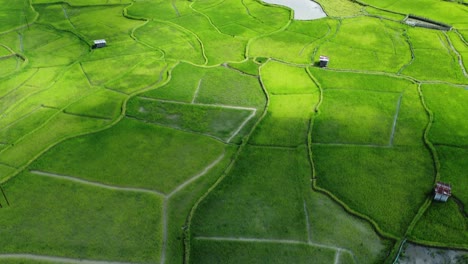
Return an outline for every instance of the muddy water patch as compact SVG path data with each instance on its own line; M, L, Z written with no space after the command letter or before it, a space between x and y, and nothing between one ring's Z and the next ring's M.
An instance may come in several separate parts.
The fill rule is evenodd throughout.
M454 250L434 248L421 246L408 243L404 247L404 249L401 254L397 263L402 264L423 264L444 263L463 264L468 263L468 251Z
M317 3L313 1L309 0L262 0L266 3L279 5L287 7L294 11L294 20L312 20L321 18L326 17L326 15L321 6Z

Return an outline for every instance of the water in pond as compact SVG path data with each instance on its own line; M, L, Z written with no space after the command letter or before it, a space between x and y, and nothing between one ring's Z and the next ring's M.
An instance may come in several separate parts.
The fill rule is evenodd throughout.
M416 245L407 243L404 247L404 249L399 259L399 264L431 264L437 263L445 264L443 263L458 264L464 264L468 263L468 251L439 249L421 246Z
M326 17L325 13L319 4L310 0L263 0L263 2L271 4L275 4L285 6L291 8L294 12L294 20L311 20Z

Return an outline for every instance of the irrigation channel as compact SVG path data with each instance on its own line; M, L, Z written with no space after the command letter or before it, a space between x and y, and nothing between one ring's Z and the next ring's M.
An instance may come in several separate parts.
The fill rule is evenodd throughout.
M320 5L314 1L308 0L263 0L263 2L270 4L274 4L283 6L291 8L294 12L294 20L311 20L323 18L327 16Z

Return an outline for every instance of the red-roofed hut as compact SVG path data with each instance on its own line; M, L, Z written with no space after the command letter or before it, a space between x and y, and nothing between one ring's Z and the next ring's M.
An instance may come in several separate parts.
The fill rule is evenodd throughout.
M437 182L435 189L435 191L434 200L439 201L446 202L451 195L451 188L450 184L443 183L441 182Z

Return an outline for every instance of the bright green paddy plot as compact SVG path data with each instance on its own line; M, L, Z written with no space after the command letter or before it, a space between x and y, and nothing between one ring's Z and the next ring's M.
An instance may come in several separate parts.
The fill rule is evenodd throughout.
M466 106L466 102L468 99L468 92L464 87L460 87L440 84L428 85L422 85L422 91L427 107L430 109L434 116L434 121L429 132L429 137L432 142L440 144L459 145L464 146L468 146L468 124L466 121L466 116L468 116L468 109Z
M16 171L16 168L9 166L1 164L0 165L0 179L3 179L10 175ZM2 144L0 146L0 151L5 147L7 146ZM2 204L3 206L3 201Z
M109 120L105 120L60 113L58 113L53 115L44 123L37 127L32 131L21 138L1 151L0 154L0 163L6 164L11 166L18 167L24 165L50 147L59 142L71 137L98 130L103 128L110 124ZM4 180L5 178L0 179L0 180Z
M319 3L327 15L327 16L335 18L348 18L358 16L362 14L362 6L357 3L349 1L343 0L317 0L317 3Z
M466 157L468 157L468 149L464 148L452 147L440 145L436 145L436 149L439 156L441 166L440 169L440 180L443 182L450 183L452 186L452 194L464 204L468 204L468 192L465 191L468 187L468 177L466 177L466 171L468 171L468 165L466 161ZM468 213L468 208L465 206L464 210L466 215Z
M30 70L25 70L9 76L2 78L0 78L0 99L2 103L2 106L0 107L1 111L5 111L7 104L4 103L9 101L8 100L7 98L9 94L13 93L20 87L37 72L37 69L28 69Z
M170 72L171 76L170 82L163 86L143 93L140 95L143 97L165 100L183 102L189 103L193 100L195 93L198 88L200 80L202 80L204 74L206 69L182 62L180 63Z
M440 245L447 245L465 248L468 246L468 219L462 215L458 206L453 199L449 199L446 203L434 202L431 205L416 225L411 234L411 237L419 241L431 244Z
M121 186L127 186L154 189L165 193L169 193L180 184L201 172L210 164L219 158L224 152L224 144L208 137L157 126L130 119L124 119L116 125L101 132L81 137L75 138L58 145L45 154L32 165L33 169L73 176L88 180ZM131 150L131 155L121 155Z
M309 67L308 69L312 75L317 81L323 89L339 89L362 90L388 92L401 92L409 87L414 86L412 82L405 79L392 77L387 75L357 73L345 72L340 72L314 67Z
M416 85L414 85L406 89L402 94L401 101L399 105L399 108L394 129L394 137L392 143L396 146L421 146L423 143L423 134L429 120L429 116L424 108Z
M199 31L197 33L203 45L207 59L208 59L208 65L217 65L225 62L232 61L241 61L245 59L245 53L247 41L236 37L224 34L214 32L211 30L205 30Z
M407 67L403 69L402 74L408 75L421 80L428 80L447 81L455 83L466 83L466 78L463 73L462 69L459 64L457 56L450 44L447 40L448 36L444 32L427 29L415 28L408 29L409 40L412 45L414 54L414 60Z
M98 118L109 119L113 119L117 117L121 112L121 107L126 96L120 93L115 92L110 90L101 89L83 98L78 101L67 107L64 111L68 113Z
M249 59L249 60L238 63L232 62L227 64L227 66L240 71L246 74L255 75L259 75L259 65L251 59Z
M7 46L0 46L0 58L4 58L5 56L9 56L13 54L10 50L10 49L7 48Z
M10 253L27 252L33 254L104 260L142 262L159 260L160 249L162 245L162 217L161 213L162 201L159 197L145 193L111 190L74 182L26 173L22 173L2 186L10 201L10 206L0 209L0 222L4 228L2 228L1 253Z
M0 33L25 25L34 21L36 14L30 5L29 1L25 0L0 0Z
M241 61L245 59L244 54L247 41L243 39L222 32L213 24L211 19L202 13L196 12L191 15L178 17L178 18L170 21L180 29L183 29L187 33L195 37L201 47L203 57L206 59L205 64L214 65L229 61Z
M404 20L406 16L405 15L387 11L373 7L369 6L368 6L364 8L364 10L367 14L381 18L387 19L395 21L402 21Z
M398 236L403 235L413 218L433 187L434 171L433 165L429 151L423 147L384 148L340 146L313 145L312 150L315 163L318 186L328 190L352 209L369 217L375 221L382 231Z
M71 64L86 53L89 49L88 45L81 39L69 32L65 31L58 31L45 25L33 25L24 30L21 35L18 36L20 40L18 52L21 52L28 59L30 64L34 67L66 66Z
M252 264L263 263L299 263L315 263L320 264L333 263L335 256L334 250L330 249L318 248L305 244L296 244L266 243L249 243L243 242L199 240L193 241L193 254L190 259L192 263L224 263L235 264L248 263Z
M253 132L252 137L249 143L256 145L261 145L293 147L307 143L306 142L309 125L309 121L312 115L313 108L317 103L319 99L318 93L313 94L303 94L281 95L270 95L270 100L267 114L262 120L256 130Z
M232 106L251 107L259 109L264 107L265 101L265 96L259 82L257 77L244 74L236 70L221 66L209 68L204 68L185 63L182 63L177 65L171 73L171 78L169 83L159 88L143 93L142 96L152 98L173 101L201 104L214 104L222 106Z
M466 15L468 8L467 6L459 3L459 1L453 1L419 0L409 2L402 0L365 0L361 2L381 8L405 14L412 14L438 21L450 24L459 23L468 23L468 19Z
M242 129L244 122L248 122L255 114L254 109L241 109L225 108L217 106L213 106L192 104L187 104L159 101L153 101L139 97L135 97L128 102L126 115L131 117L149 122L182 130L190 131L207 135L217 138L225 142L228 142L239 133L239 129Z
M23 104L31 104L35 103L44 106L61 109L97 90L97 88L91 86L86 76L81 67L77 63L68 69L57 81L54 85L49 88L45 89L24 101Z
M186 61L197 64L202 64L206 63L206 57L204 56L202 44L196 34L191 31L172 22L157 20L159 21L151 21L140 27L134 32L135 37L140 41L156 49L162 50L164 53L166 58Z
M248 0L244 1L222 1L210 2L212 1L196 2L193 5L193 9L209 17L214 26L218 28L223 33L245 39L264 34L267 34L279 29L285 25L289 19L289 11L279 7L266 6L260 2L252 0ZM219 12L220 8L222 8L224 12Z
M443 81L455 83L466 83L466 79L454 54L449 50L441 51L443 50L436 50L414 49L415 58L412 64L411 64L402 71L402 74L409 75L421 80L428 80Z
M411 55L409 47L402 30L397 23L384 22L376 18L364 17L345 19L340 25L338 32L327 42L321 45L316 54L329 56L330 60L328 67L336 69L356 69L377 72L396 72L411 60Z
M41 98L39 99L41 93L46 91L50 86L50 82L53 82L62 69L55 67L50 68L33 69L27 72L15 74L11 79L8 79L4 82L0 82L0 86L5 92L0 99L0 110L2 114L0 123L7 124L17 121L22 116L35 110L43 103Z
M193 101L197 103L208 104L213 104L248 107L251 107L259 109L263 109L266 99L258 78L248 75L242 74L235 70L224 67L209 68L200 81L198 90L194 97Z
M103 5L98 6L86 5L86 3L76 4L69 2L72 5L64 4L54 6L44 5L37 5L40 13L44 10L44 15L40 17L40 21L46 23L53 25L63 30L69 30L83 38L88 44L92 44L92 41L96 39L106 39L109 45L118 45L118 42L130 40L130 34L135 27L143 25L144 21L130 19L123 16L123 11L126 5L111 5L107 6Z
M248 48L249 56L264 56L274 58L279 60L293 63L306 64L310 65L314 63L314 56L319 45L331 36L336 29L337 24L335 20L323 19L305 22L303 21L294 21L284 30L254 39L250 44Z
M132 2L128 0L67 0L66 2L73 6L83 6L87 7L88 6L92 6L97 5L95 6L112 5L118 5L129 4ZM57 2L58 1L50 0L32 0L32 4L56 4Z
M326 89L323 93L323 102L320 107L320 115L318 115L314 122L312 137L313 142L320 143L345 144L374 145L384 146L391 144L394 132L393 127L395 125L394 121L400 105L401 94L397 93L373 92L360 90L338 89Z
M451 31L447 33L454 48L458 53L460 55L465 69L468 69L468 42L466 42L463 36L460 32Z
M296 67L286 64L274 61L270 61L262 66L260 72L262 81L265 86L268 93L273 95L292 94L312 94L318 92L318 88L308 74L305 68L300 67Z
M89 81L93 85L102 85L108 83L112 83L112 81L121 78L126 74L129 73L143 63L150 57L154 56L156 54L140 53L139 54L131 55L115 56L110 58L106 58L97 60L90 60L80 63L82 69ZM93 52L100 52L100 50L97 50ZM136 77L134 81L139 81Z
M443 31L422 28L418 27L408 28L407 30L409 37L409 39L414 48L416 49L439 50L447 52L448 44Z
M0 130L0 141L4 143L8 143L12 144L33 131L38 127L47 122L47 120L58 113L57 109L39 107L34 109L30 112L20 117L14 121L10 122L1 122L5 119L0 120L1 127Z
M11 74L20 69L21 65L24 63L23 59L15 55L11 55L11 56L0 58L0 61L2 66L0 69L0 78Z
M140 62L135 65L131 70L116 78L112 81L105 84L105 87L111 90L122 93L129 94L133 94L139 92L139 91L148 89L158 85L166 80L168 69L170 66L167 62L158 58L152 58L150 54L146 54L151 57L148 59L144 59Z
M3 52L8 52L8 54L15 53L20 53L21 51L21 46L20 48L21 40L21 35L20 35L23 31L21 30L17 30L19 31L9 31L2 33L0 33L1 38L0 43L0 47L1 47L6 50Z
M177 18L178 14L172 3L164 0L159 0L155 1L151 0L149 1L135 1L131 6L127 7L127 14L132 17L140 18L155 19L162 19L167 20ZM174 4L177 5L177 2Z
M142 55L146 58L153 58L155 59L164 57L162 51L149 46L133 39L128 39L130 40L120 42L113 46L110 42L105 48L95 49L91 49L88 55L84 56L80 61L85 63L89 61L94 61L110 59L126 58L127 59L133 56ZM125 65L118 65L122 67ZM121 62L125 62L123 59Z

